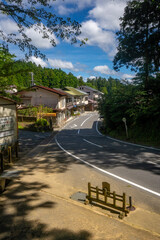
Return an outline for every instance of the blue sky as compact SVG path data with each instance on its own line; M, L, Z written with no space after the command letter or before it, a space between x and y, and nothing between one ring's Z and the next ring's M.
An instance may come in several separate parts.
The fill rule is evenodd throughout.
M119 17L123 15L124 7L127 5L125 0L58 0L53 3L53 7L56 14L63 17L69 17L78 21L82 26L80 39L88 38L87 43L81 47L78 44L72 45L66 40L62 41L55 38L57 45L56 47L52 47L48 39L42 39L41 35L40 35L32 29L26 29L26 32L32 39L33 44L41 50L41 52L45 54L49 61L45 61L39 58L31 57L30 60L45 67L56 68L60 68L66 72L72 72L76 77L82 76L84 79L97 77L101 76L107 78L110 76L122 79L128 78L129 79L135 74L124 68L119 72L117 74L113 69L112 61L115 54L117 45L115 32L119 29ZM16 32L17 30L15 23L9 18L0 16L0 29L10 32L11 30ZM23 58L25 56L17 48L12 46L9 50L19 58Z

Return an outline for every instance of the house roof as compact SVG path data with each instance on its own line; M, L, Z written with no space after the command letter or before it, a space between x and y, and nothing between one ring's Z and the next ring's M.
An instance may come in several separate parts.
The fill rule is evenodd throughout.
M78 89L71 87L65 87L64 89L64 93L65 92L71 95L76 96L82 96L86 95L86 92L84 92Z
M100 94L104 94L98 90L88 86L80 86L86 88L89 90L96 92Z
M37 85L33 85L35 86L32 86L32 88L36 87L49 91L57 94L61 96L66 96L66 93L60 90L58 90L51 88Z
M0 98L11 102L15 104L17 104L17 102L7 97L1 96L0 97Z
M68 96L70 96L70 94L59 88L52 88L63 93Z
M35 85L27 89L17 92L17 95L19 93L27 90L27 91L31 89L38 88L51 92L57 94L61 96L66 96L67 94L61 90L59 90L47 87L38 85Z

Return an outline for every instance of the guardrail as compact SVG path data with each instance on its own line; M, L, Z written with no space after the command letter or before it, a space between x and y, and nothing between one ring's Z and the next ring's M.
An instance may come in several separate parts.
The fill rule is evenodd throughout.
M126 204L126 195L124 192L123 195L121 195L117 194L115 191L111 192L110 189L110 184L106 182L102 182L102 189L99 189L101 188L91 186L91 183L88 183L88 194L86 198L87 198L89 203L96 202L100 204L104 205L108 207L119 211L120 213L119 217L122 219L125 215L126 217L129 212L129 209L127 209Z

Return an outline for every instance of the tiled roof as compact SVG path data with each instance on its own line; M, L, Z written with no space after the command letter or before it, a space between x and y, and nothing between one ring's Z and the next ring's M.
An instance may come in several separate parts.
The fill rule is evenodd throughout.
M62 91L54 89L47 87L37 85L33 85L35 86L32 86L32 88L36 87L49 91L60 95L61 96L67 96L65 95L67 94Z
M65 87L64 91L69 94L75 96L82 96L87 95L85 94L87 93L83 92L82 91L72 87Z
M88 86L80 86L86 88L89 90L96 92L100 94L104 94L98 90Z
M3 96L0 95L0 98L14 103L16 104L16 101L7 97Z

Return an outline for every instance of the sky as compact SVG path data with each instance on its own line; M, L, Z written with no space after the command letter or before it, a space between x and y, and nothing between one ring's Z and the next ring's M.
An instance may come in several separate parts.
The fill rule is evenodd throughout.
M53 2L53 5L55 12L58 16L68 17L79 22L82 27L79 39L83 39L87 38L88 40L86 44L82 46L78 44L71 45L69 41L65 40L63 41L55 37L56 47L52 46L48 39L43 39L41 35L32 29L26 29L26 32L31 39L33 44L40 49L41 52L45 54L48 60L45 61L39 58L32 56L29 60L43 67L56 68L60 68L68 73L70 72L78 77L82 76L85 81L89 78L104 77L107 79L111 76L115 78L131 80L135 73L123 67L120 72L115 72L113 69L113 59L116 52L117 43L116 36L116 31L118 31L120 22L119 19L123 14L126 4L126 0L58 0ZM10 18L0 15L0 29L8 33L12 31L17 32L17 26ZM14 46L10 47L10 51L16 55L18 59L24 58L24 53Z

